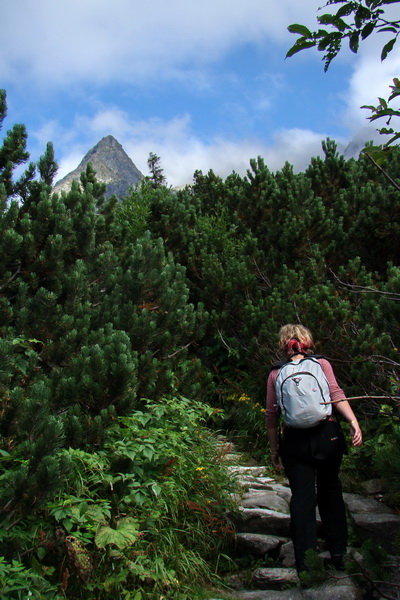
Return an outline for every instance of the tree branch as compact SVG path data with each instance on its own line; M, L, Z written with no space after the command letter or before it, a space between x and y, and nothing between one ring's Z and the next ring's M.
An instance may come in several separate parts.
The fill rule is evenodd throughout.
M21 269L21 263L18 267L17 271L8 279L8 281L1 286L0 285L0 290L1 290L11 283L17 276L20 273Z
M378 164L370 154L366 150L364 153L381 173L385 176L392 185L399 191L400 191L400 185L395 182L389 174Z
M267 285L267 286L271 288L272 286L271 282L266 276L260 269L255 258L253 258L253 262L256 267L258 274L261 280L264 281Z
M332 269L329 270L339 284L349 289L355 293L372 293L381 295L389 297L390 300L400 301L400 293L390 292L375 289L371 287L366 286L362 286L345 282L339 279L339 277L334 273Z
M218 333L225 348L229 351L231 351L231 349L227 343L225 341L220 330L218 329L217 328Z
M166 357L168 359L170 359L174 357L181 352L186 349L192 344L193 344L193 341L191 341L183 347L175 351L175 352L171 354Z
M385 395L381 396L369 395L365 395L361 396L357 396L344 398L339 400L335 400L326 402L322 402L319 404L323 405L336 404L345 401L353 400L368 399L373 399L400 400L400 396L391 396Z

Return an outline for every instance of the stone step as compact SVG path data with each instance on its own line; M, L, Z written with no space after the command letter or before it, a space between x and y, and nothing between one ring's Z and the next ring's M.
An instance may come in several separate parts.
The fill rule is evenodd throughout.
M261 489L272 489L271 486L270 482L266 481L267 482L260 481L261 478L257 478L252 476L245 476L238 479L237 483L242 487L248 489L246 488Z
M357 494L344 493L343 498L347 508L350 513L374 513L395 514L394 510L393 510L383 503L375 499L363 497Z
M235 522L237 531L241 533L259 533L267 535L283 536L288 537L290 534L290 518L289 514L280 512L265 508L247 508L239 507L239 514Z
M248 466L232 465L228 465L227 468L232 474L236 476L240 476L244 475L256 477L264 477L270 481L274 481L274 479L266 476L267 467L263 466Z
M287 588L294 585L298 585L299 581L296 570L292 568L281 568L258 568L253 572L251 582L254 587L258 589L269 590Z
M298 585L290 589L282 590L255 590L239 591L232 594L232 600L362 600L364 596L363 592L348 578L336 581L336 583L330 582L323 586L313 589L303 589Z
M355 531L360 538L365 540L369 539L375 542L384 548L389 553L394 553L398 552L398 539L400 539L400 515L380 513L352 513L351 516Z
M224 596L237 600L361 600L364 594L347 575L339 573L327 574L327 583L321 587L307 589L301 587L294 565L294 556L293 545L290 538L290 521L289 510L291 491L285 480L280 484L267 475L268 469L264 466L255 466L232 464L227 467L231 474L242 489L236 496L239 511L232 517L236 530L236 540L235 551L238 556L253 556L262 566L262 560L266 558L265 567L261 566L252 573L246 572L238 572L230 576L226 582L233 588L231 593ZM400 530L400 516L377 499L355 494L344 494L344 500L351 520L359 536L373 539L389 551L394 551L393 544L396 529ZM274 568L270 567L271 558L274 562ZM320 523L317 512L317 523Z
M282 546L290 541L287 537L269 535L250 533L236 533L236 548L238 553L241 554L247 553L255 557L260 557L264 556L269 552L275 551L278 552Z
M244 475L236 476L237 483L244 489L250 488L259 489L272 489L270 485L274 483L272 479L268 477L258 477L250 475Z
M272 489L270 490L265 490L249 489L244 495L241 502L241 506L245 508L268 508L278 512L289 513L289 506L288 501L281 497L277 492Z

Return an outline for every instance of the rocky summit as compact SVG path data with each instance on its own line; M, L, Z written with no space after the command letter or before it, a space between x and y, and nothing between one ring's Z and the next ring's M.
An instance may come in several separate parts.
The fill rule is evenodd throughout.
M136 185L144 177L124 150L122 146L112 135L108 135L100 140L84 157L78 167L56 183L54 188L54 192L69 191L73 180L79 181L81 173L86 170L86 165L90 162L95 171L98 181L106 184L106 197L108 198L114 194L121 199L125 196L129 188Z

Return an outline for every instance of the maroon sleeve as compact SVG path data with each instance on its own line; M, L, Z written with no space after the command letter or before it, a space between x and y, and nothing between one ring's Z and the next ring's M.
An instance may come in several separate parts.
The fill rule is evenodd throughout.
M277 428L278 424L278 408L276 396L275 386L278 370L276 369L270 372L267 383L266 411L266 424L267 428Z
M334 374L333 369L329 361L326 359L320 358L322 359L318 359L320 363L324 373L328 381L330 389L330 397L331 401L336 401L345 399L346 397L344 392L337 382L336 378Z

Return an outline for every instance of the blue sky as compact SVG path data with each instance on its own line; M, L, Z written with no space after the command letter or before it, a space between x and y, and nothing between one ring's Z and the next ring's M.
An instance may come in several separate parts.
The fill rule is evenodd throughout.
M371 37L357 56L346 51L333 62L328 73L324 73L321 53L309 49L285 61L285 53L297 38L286 31L289 24L299 22L315 28L318 0L143 0L3 0L0 48L0 86L7 90L8 114L2 134L16 122L24 122L28 131L28 148L34 161L42 154L48 141L52 141L60 167L58 179L76 167L86 152L105 135L114 135L141 171L147 174L147 158L150 152L158 154L169 184L176 186L190 183L195 169L212 170L223 177L234 171L244 175L251 158L261 155L271 170L280 169L287 160L298 170L305 169L311 157L321 153L321 141L327 137L335 139L343 149L354 139L365 141L374 137L375 125L369 125L362 104L374 104L378 96L386 97L392 78L400 74L400 56L397 48L383 64L379 59L383 36Z

